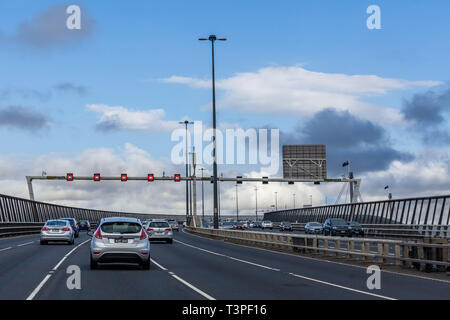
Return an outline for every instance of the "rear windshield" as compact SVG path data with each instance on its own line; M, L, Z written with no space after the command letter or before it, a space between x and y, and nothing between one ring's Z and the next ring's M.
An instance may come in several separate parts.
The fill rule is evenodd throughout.
M63 221L50 221L45 224L48 226L66 226L67 222Z
M169 226L170 225L166 222L151 222L149 226L155 228L168 228Z
M347 222L345 220L341 219L334 219L330 220L331 224L336 225L347 225Z
M129 222L112 222L108 223L105 223L101 225L101 230L106 233L123 234L130 234L137 233L141 231L141 225L137 223Z
M311 226L323 226L321 224L316 222L313 222L308 224Z

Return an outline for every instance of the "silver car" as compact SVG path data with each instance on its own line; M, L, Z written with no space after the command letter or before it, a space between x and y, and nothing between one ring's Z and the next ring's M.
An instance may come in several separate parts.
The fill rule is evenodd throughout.
M272 231L273 227L273 223L272 222L268 220L264 220L261 225L262 230L263 229L270 228Z
M148 236L139 220L134 218L123 218L118 217L114 218L105 218L101 220L95 233L89 232L88 235L93 235L90 248L90 265L91 269L96 269L99 263L136 263L141 265L146 270L150 269L150 245L148 240Z
M172 244L173 242L173 231L167 220L162 220L153 219L147 226L147 231L149 238L150 241L155 240L161 241L165 241L168 243Z
M177 231L178 233L179 229L179 225L177 221L175 220L168 220L168 222L173 231Z
M48 244L48 242L66 242L71 245L73 245L75 236L73 230L69 221L65 220L48 220L45 224L41 230L40 237L40 244L43 245Z

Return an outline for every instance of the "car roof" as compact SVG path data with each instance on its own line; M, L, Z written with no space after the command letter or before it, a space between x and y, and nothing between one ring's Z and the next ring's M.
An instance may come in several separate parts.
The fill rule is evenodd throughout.
M101 223L112 222L135 222L140 223L140 220L136 218L124 217L112 217L108 218L103 218L101 221Z

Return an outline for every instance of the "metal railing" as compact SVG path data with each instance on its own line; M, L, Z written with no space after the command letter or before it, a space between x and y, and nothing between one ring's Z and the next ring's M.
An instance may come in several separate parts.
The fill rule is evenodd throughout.
M258 247L263 247L276 250L325 255L331 255L340 258L380 264L392 264L404 267L413 267L424 270L429 270L435 265L439 271L443 271L450 266L449 255L450 246L447 239L426 239L426 241L412 241L365 238L332 237L316 235L286 234L263 232L253 232L219 229L184 227L187 232L232 242L236 242Z
M357 221L363 224L394 224L417 225L449 225L450 221L450 195L438 196L377 201L358 203L325 206L285 210L267 213L264 215L264 219L276 222L287 221L292 222L305 223L311 221L323 222L328 218L340 218Z

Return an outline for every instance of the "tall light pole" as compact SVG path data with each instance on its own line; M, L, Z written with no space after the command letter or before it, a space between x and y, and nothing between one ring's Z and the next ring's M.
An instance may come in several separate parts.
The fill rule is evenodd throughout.
M293 208L294 210L296 205L295 202L295 198L296 194L293 194Z
M276 211L278 211L277 198L277 196L278 192L275 192L275 203Z
M204 175L203 173L205 169L203 168L200 169L202 173L202 221L204 221L204 183L203 179Z
M258 201L257 194L258 189L259 188L255 187L255 202L256 200L255 205L255 209L256 221L258 221L258 203L257 199Z
M179 122L179 124L183 124L185 125L186 133L186 138L185 136L186 143L186 147L185 151L186 157L186 177L190 176L189 175L189 164L188 145L188 125L191 124L195 124L192 122L190 122L186 120L187 121L181 122ZM187 180L186 182L186 222L188 222L189 210L189 184Z
M216 114L215 91L215 69L214 48L214 44L216 40L225 41L227 38L218 38L214 35L210 35L208 39L206 38L198 38L202 41L208 40L211 42L212 52L212 88L213 110L213 158L214 156L213 165L213 178L214 188L213 192L214 198L214 229L219 229L218 209L217 186L217 163L216 140Z
M239 221L239 211L238 196L238 186L239 186L236 182L235 188L236 186L236 221Z

